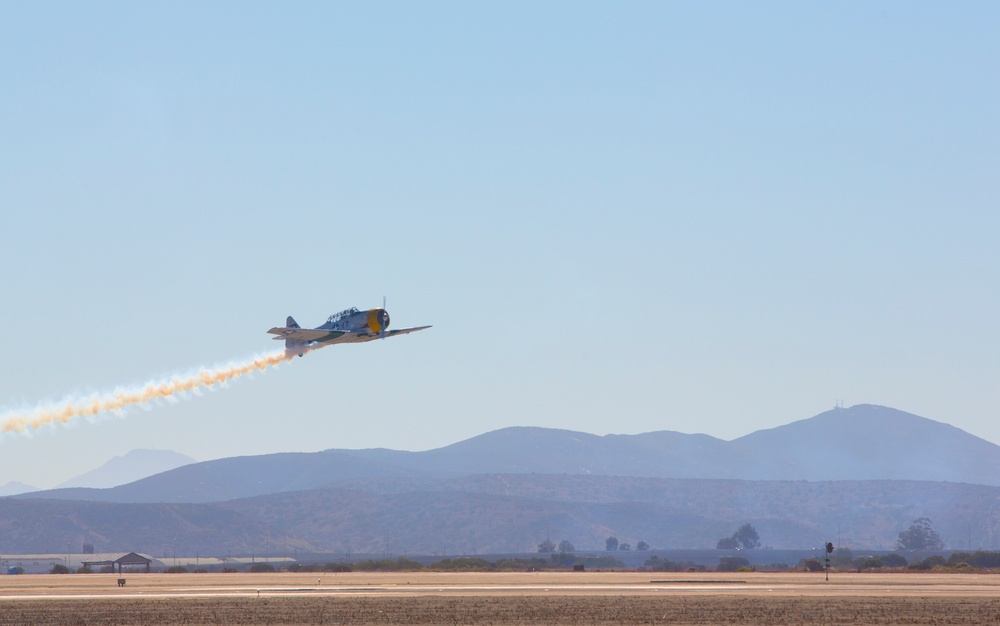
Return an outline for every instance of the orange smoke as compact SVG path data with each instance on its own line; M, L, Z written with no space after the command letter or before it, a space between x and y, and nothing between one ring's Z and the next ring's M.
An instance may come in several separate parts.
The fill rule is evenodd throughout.
M8 413L0 420L0 432L23 432L37 429L50 424L66 424L75 418L93 416L103 413L118 413L131 406L144 404L155 399L171 399L177 394L187 392L197 392L201 389L211 388L254 371L263 371L290 359L295 355L285 352L254 357L248 361L229 365L210 370L206 369L190 375L151 382L140 388L119 389L107 394L96 394L85 399L68 399L53 405L39 407L29 411Z

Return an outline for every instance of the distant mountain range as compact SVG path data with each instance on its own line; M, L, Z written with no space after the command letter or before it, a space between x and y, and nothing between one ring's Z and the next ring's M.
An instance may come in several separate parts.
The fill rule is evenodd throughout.
M671 478L834 481L839 480L905 480L957 482L1000 486L1000 447L952 426L890 408L860 404L851 408L835 409L801 421L727 441L704 435L661 431L635 435L595 435L565 430L519 427L501 429L435 450L412 452L384 449L334 450L312 453L287 453L222 459L190 464L114 488L102 489L67 488L34 492L19 497L72 499L113 502L213 502L335 485L361 478L451 478L481 474L569 474Z
M10 481L5 484L0 486L0 497L16 495L39 490L35 487L19 481Z
M109 488L128 483L195 462L191 457L172 451L165 450L135 449L123 455L114 457L103 465L59 485L60 488L82 487L87 488Z
M755 524L765 546L812 547L839 533L857 547L891 548L899 531L916 517L931 517L937 529L958 547L1000 547L1000 447L951 426L885 407L861 405L826 412L811 418L730 441L673 432L602 436L540 428L506 428L435 450L418 453L379 449L277 454L192 463L124 485L103 489L63 488L0 499L0 552L41 551L58 536L54 551L62 550L68 534L106 550L149 550L170 537L202 555L259 551L279 537L289 549L325 551L465 552L528 551L549 535L588 550L600 550L607 535L660 547L709 547L747 520Z

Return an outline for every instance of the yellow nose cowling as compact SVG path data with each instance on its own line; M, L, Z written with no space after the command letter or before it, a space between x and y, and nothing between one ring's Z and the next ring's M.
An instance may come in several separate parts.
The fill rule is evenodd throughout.
M367 324L370 330L377 333L383 332L389 325L389 317L387 311L384 309L370 309L366 317Z

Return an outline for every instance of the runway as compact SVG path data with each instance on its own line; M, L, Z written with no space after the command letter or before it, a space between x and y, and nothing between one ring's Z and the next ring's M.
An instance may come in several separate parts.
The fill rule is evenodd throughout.
M447 573L353 573L340 574L126 574L126 586L119 588L114 574L0 576L0 623L116 625L138 623L177 624L466 624L470 625L639 624L831 624L1000 624L1000 577L990 574L832 574L828 583L821 574L787 573L753 573L701 575L627 572Z
M117 586L117 574L3 576L0 580L0 601L39 599L154 598L259 597L297 596L310 597L455 595L460 596L560 596L595 595L599 596L692 595L744 596L749 595L810 596L977 596L1000 597L1000 575L982 574L885 573L881 574L832 573L828 582L821 573L713 573L709 579L703 574L620 572L562 572L376 573L352 572L334 574L314 573L208 574L127 574L125 587Z

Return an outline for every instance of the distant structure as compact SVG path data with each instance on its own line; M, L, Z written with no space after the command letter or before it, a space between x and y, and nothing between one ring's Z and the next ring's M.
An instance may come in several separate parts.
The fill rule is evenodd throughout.
M123 571L123 567L133 568L137 566L145 569L146 573L150 572L151 559L133 552L125 554L120 553L95 555L95 559L81 562L83 566L93 568L112 567L117 566L119 576Z

